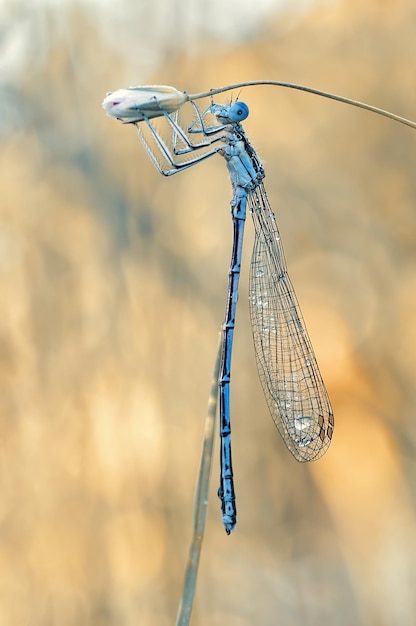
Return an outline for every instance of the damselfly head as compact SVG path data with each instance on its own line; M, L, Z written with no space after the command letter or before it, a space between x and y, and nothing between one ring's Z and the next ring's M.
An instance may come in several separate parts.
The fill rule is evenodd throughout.
M243 102L238 101L233 104L227 105L219 105L215 104L211 105L211 113L216 116L218 121L223 124L232 123L238 123L246 119L249 114L249 110L247 105Z
M145 119L163 116L166 113L172 113L178 110L188 99L186 94L179 91L174 87L161 85L152 85L150 86L140 86L121 89L108 93L103 101L102 106L108 115L116 118L120 120L124 123L135 123Z

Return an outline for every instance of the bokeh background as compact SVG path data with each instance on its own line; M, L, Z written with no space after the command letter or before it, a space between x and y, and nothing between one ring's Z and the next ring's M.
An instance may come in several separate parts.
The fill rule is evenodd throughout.
M223 317L231 241L230 184L220 157L166 180L155 171L132 129L106 117L100 105L105 92L133 84L168 84L189 92L260 78L297 82L356 98L415 119L416 6L413 0L252 2L62 0L4 1L0 5L0 134L0 387L0 626L166 626L174 623L191 534L192 504L218 332ZM413 130L362 111L302 93L269 87L242 90L252 113L244 127L266 166L268 195L278 217L289 269L334 407L336 426L332 447L322 461L298 465L284 447L268 413L257 376L250 332L247 280L252 234L248 220L232 379L233 438L239 521L236 532L227 538L221 525L215 468L193 622L195 626L301 625L374 626L413 625L416 613L416 480L415 375L416 355L416 134Z

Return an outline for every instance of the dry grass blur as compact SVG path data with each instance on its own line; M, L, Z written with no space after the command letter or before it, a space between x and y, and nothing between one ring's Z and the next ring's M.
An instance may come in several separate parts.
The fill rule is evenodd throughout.
M106 118L99 105L106 91L134 83L165 83L190 92L243 80L266 78L299 82L365 101L416 118L414 69L416 9L412 0L348 1L318 5L296 21L290 12L270 20L249 41L225 45L207 38L197 50L170 46L153 73L136 75L134 41L129 59L100 33L98 15L70 5L64 25L58 18L59 9L28 9L23 18L12 2L5 23L9 37L33 20L27 57L3 85L0 158L0 279L2 304L0 319L1 432L0 511L0 626L131 626L166 626L174 622L189 540L194 488L210 379L225 299L231 230L228 207L230 188L221 158L165 181L152 167L132 129ZM308 466L298 465L285 450L270 419L257 378L246 303L251 224L248 230L233 370L234 459L240 511L237 531L227 539L221 525L215 475L193 624L197 626L300 625L374 626L413 625L416 612L415 592L416 440L415 429L416 199L414 131L369 114L303 94L267 88L243 91L252 113L245 126L266 167L268 195L278 216L290 271L334 406L336 427L332 448L323 460Z

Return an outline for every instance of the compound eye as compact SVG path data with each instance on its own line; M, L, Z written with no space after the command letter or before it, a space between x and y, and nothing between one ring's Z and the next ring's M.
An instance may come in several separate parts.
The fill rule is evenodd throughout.
M229 119L233 122L240 122L244 120L248 117L249 113L249 109L247 105L243 102L235 102L231 107L228 114Z

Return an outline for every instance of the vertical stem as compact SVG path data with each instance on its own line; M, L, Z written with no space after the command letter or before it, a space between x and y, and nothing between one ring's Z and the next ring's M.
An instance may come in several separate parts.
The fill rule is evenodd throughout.
M197 575L205 528L211 471L218 395L218 382L220 369L223 340L220 335L207 409L203 447L195 497L193 529L193 533L186 570L182 594L179 605L176 626L189 626L196 587Z

